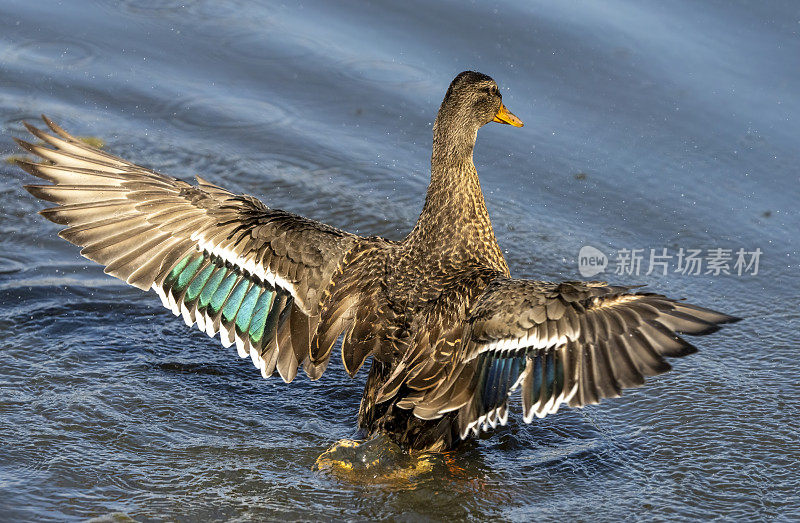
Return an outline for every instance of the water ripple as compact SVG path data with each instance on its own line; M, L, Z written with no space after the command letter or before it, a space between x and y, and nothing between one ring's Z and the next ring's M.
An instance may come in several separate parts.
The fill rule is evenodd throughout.
M276 105L261 99L246 99L241 97L215 100L213 105L209 103L206 97L198 95L181 99L172 103L161 112L166 115L171 115L170 123L181 129L201 132L205 134L212 134L222 131L253 131L264 125L277 125L288 120L285 111Z
M61 37L55 40L30 40L3 45L5 49L0 53L0 62L29 66L33 64L44 67L53 67L71 69L83 68L87 67L98 53L97 48L86 41Z
M384 60L370 60L354 59L342 63L340 67L341 74L357 80L377 84L398 86L406 88L410 88L426 84L430 77L430 72L422 68L409 64Z

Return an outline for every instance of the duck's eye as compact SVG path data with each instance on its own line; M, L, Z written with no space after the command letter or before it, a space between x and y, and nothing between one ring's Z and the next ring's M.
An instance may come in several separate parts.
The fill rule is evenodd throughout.
M491 89L491 93L494 95L498 95L499 93L498 87L494 86Z

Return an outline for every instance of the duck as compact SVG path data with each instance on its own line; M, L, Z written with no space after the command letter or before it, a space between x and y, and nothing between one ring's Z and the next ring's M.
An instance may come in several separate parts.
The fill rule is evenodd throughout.
M597 281L543 281L513 277L493 230L472 156L479 129L491 122L522 128L524 123L505 106L497 82L483 73L465 70L448 87L433 126L430 182L418 221L402 241L356 235L290 212L269 207L253 196L233 193L198 176L193 184L127 161L77 139L44 115L45 130L24 123L37 142L15 141L36 158L17 162L25 171L49 183L24 186L33 196L56 205L39 211L47 219L64 227L58 236L80 247L83 256L104 266L104 272L144 291L153 291L173 314L248 358L266 379L277 373L288 384L302 371L312 380L321 379L337 345L345 371L352 379L368 361L369 369L357 419L364 438L384 437L406 450L445 452L508 422L510 404L518 395L524 423L556 413L562 406L577 408L613 398L672 367L666 358L688 356L698 349L681 336L709 334L740 318L634 287Z

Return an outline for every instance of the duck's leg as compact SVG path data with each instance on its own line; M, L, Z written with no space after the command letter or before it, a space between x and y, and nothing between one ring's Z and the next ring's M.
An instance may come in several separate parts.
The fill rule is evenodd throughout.
M342 440L333 445L316 460L314 470L329 472L353 482L390 483L408 481L433 469L436 463L447 464L439 453L452 447L452 416L446 416L437 420L422 420L414 417L410 410L397 408L393 399L377 405L374 400L377 391L388 377L388 366L376 361L372 366L367 381L359 412L359 426L366 440Z
M373 469L391 470L408 459L408 454L380 428L382 419L385 415L389 404L376 404L374 400L378 391L388 375L388 367L377 361L373 361L365 387L359 411L359 429L365 436L364 440L345 439L334 444L316 460L314 469L355 476L364 473L373 474Z
M407 454L386 435L381 434L368 440L357 440L345 439L337 442L317 458L314 469L319 470L333 470L337 469L351 473L357 474L361 472L367 472L372 469L388 467L406 458Z
M429 453L410 453L404 450L385 434L380 434L366 441L351 440L340 440L316 459L314 470L330 474L353 483L401 483L410 481L433 469L435 461Z

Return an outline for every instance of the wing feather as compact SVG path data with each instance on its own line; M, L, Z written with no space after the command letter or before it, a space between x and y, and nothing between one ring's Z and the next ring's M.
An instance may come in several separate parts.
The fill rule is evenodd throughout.
M352 327L355 310L365 309L358 315L357 335L369 334L376 317L369 311L377 307L374 288L363 282L373 280L391 243L378 238L365 239L290 213L269 208L253 197L234 194L199 177L195 186L132 163L85 144L43 116L50 133L26 124L26 128L42 144L16 140L22 148L44 160L18 162L25 171L52 184L25 186L34 196L58 205L40 212L49 220L67 227L58 234L81 248L82 255L105 266L106 272L143 290L152 289L172 312L211 336L218 334L224 346L236 345L239 356L250 358L266 377L276 369L285 382L294 379L301 364L314 379L326 368L331 347L342 331ZM349 363L358 365L376 350L376 337L373 331L369 346L352 339L342 346Z
M598 403L603 399L621 396L623 389L643 385L645 377L663 373L671 368L665 357L681 357L697 350L677 334L706 334L737 318L651 293L633 292L631 287L611 286L601 282L565 282L559 284L499 277L489 284L473 306L466 322L470 331L457 355L447 365L476 368L470 382L446 380L415 401L405 401L403 405L430 419L456 409L462 438L501 421L507 413L507 400L519 383L525 422L556 412L561 404L577 407ZM460 372L450 372L448 376L459 376Z

